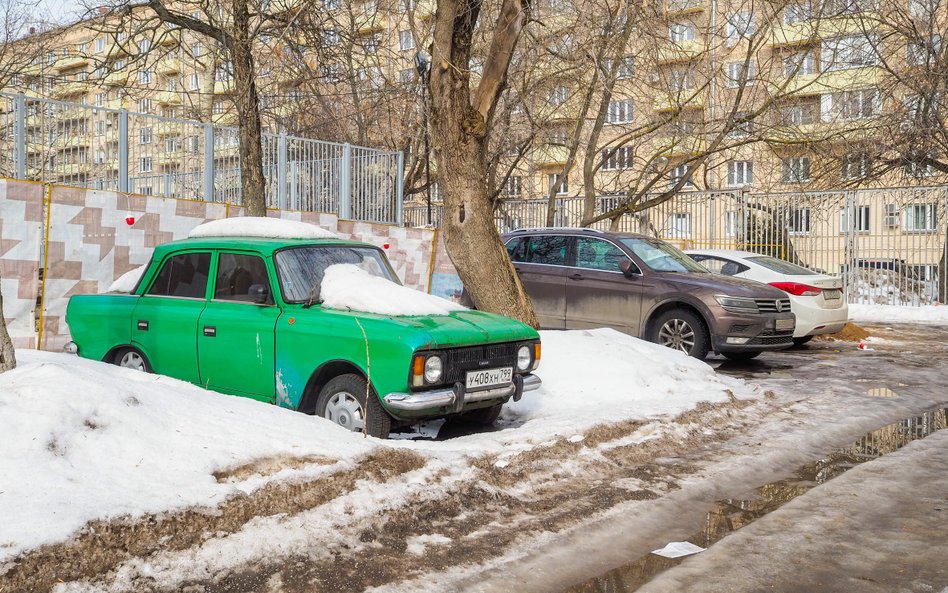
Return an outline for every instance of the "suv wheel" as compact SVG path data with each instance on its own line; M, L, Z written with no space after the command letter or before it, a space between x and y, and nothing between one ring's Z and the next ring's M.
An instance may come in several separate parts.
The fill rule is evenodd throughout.
M672 309L661 314L653 321L650 340L660 345L679 350L702 361L706 357L710 349L710 339L708 331L702 319L694 313L685 309Z
M366 380L357 374L346 374L334 378L327 383L320 392L316 405L316 415L326 418L347 429L356 432L363 432L371 436L383 439L387 438L391 429L391 418L380 403L374 389L368 388Z

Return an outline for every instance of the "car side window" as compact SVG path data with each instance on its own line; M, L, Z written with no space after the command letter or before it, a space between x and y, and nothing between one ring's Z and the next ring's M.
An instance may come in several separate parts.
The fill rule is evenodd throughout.
M261 285L266 288L270 295L270 286L266 266L263 258L255 255L232 253L220 253L214 293L215 300L220 300L244 302L253 302L255 297L251 293L251 287L255 285Z
M542 235L538 236L529 237L526 242L526 252L520 261L526 263L567 266L568 237L562 236Z
M150 288L146 294L150 295L189 298L205 298L211 256L210 252L194 252L176 255L166 260L161 270Z
M526 243L525 237L516 237L507 242L506 247L510 261L519 262L523 261L524 247Z
M619 263L630 258L612 243L599 239L580 237L576 239L576 267L597 270L620 272Z

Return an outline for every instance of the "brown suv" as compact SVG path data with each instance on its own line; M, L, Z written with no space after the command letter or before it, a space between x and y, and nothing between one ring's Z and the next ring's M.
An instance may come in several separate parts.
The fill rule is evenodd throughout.
M542 328L575 329L608 327L670 347L679 349L701 360L712 350L734 360L750 359L765 351L791 347L795 321L787 294L764 284L712 274L675 247L658 239L635 234L611 233L587 229L523 229L503 235L508 252L533 303Z

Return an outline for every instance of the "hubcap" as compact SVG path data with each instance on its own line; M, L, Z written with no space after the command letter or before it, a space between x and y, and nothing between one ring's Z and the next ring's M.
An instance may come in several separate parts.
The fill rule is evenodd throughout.
M144 371L145 369L144 360L140 354L131 351L125 353L120 362L120 366L137 370Z
M681 319L671 319L664 324L659 331L658 342L661 345L682 351L689 355L695 344L695 333L691 326L685 321Z
M331 397L326 406L324 417L352 431L363 431L365 424L364 412L361 404L354 396L347 392L340 392Z

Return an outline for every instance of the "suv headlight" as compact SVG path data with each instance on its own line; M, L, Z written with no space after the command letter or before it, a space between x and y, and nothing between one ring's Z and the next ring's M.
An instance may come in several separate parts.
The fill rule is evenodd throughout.
M443 364L441 358L437 356L431 356L426 359L424 366L424 378L426 382L431 384L439 382L442 376L443 368Z
M530 345L523 345L518 348L517 357L517 370L523 372L528 370L533 362L533 358Z
M733 297L725 295L715 295L714 298L726 311L741 313L758 313L759 311L756 303L753 299L744 297Z

